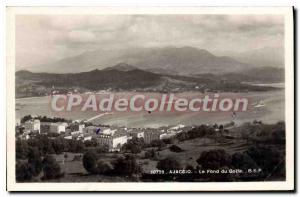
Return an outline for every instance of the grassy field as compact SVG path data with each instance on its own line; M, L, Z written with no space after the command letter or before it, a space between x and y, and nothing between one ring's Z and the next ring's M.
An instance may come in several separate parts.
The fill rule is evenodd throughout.
M140 153L136 155L138 164L142 167L144 173L150 173L150 171L156 169L156 167L158 160L163 159L167 157L172 157L181 163L183 168L189 164L195 167L197 165L196 161L202 152L207 150L221 148L225 149L229 153L233 153L243 151L249 146L243 141L231 141L217 142L216 140L208 138L195 138L197 139L183 141L177 144L183 151L178 153L170 151L168 147L163 148L162 150L158 151L158 156L156 160L146 159L144 158L145 150L152 148L145 149ZM82 161L82 154L67 153L58 155L53 155L60 164L65 173L65 176L52 182L114 182L135 181L128 177L123 177L96 175L91 175L87 173L83 166ZM124 155L121 153L101 153L99 155L101 160L108 162L111 162L118 157ZM65 154L68 155L65 159Z

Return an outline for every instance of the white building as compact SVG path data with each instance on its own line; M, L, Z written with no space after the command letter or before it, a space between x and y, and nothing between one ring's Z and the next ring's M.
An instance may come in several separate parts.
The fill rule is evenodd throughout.
M72 136L79 135L83 133L80 131L74 131L70 133Z
M90 134L89 136L85 136L83 137L83 141L91 141L92 140L92 136Z
M24 123L24 126L25 130L32 132L36 132L40 133L40 129L41 125L40 120L36 119L32 120L29 120Z
M177 134L173 132L171 133L164 133L160 135L160 139L163 140L164 139L168 139L175 136Z
M168 132L172 131L171 132L175 131L179 132L177 131L183 131L181 130L185 128L185 125L181 124L178 125L173 127L172 127L167 130L167 132Z
M50 122L41 122L41 133L55 133L60 134L62 132L66 132L66 128L68 124L63 122L54 123Z
M158 131L145 131L144 134L144 140L146 144L150 144L152 141L156 140L160 140L160 135L161 137L162 133Z
M20 126L21 124L21 120L16 118L16 125L14 126Z
M72 135L68 135L70 136L65 136L64 139L71 140L73 138Z
M97 129L99 128L95 126L88 126L84 128L83 127L83 132L89 134L95 134Z
M30 135L26 133L22 133L24 134L18 136L18 138L22 140L26 140L30 139Z
M144 131L139 130L133 131L135 130L131 131L128 132L130 136L134 137L135 138L144 138Z
M84 124L79 124L78 127L79 132L80 131L84 131L82 130L86 127L85 126Z
M78 135L76 139L79 140L84 141L88 141L92 140L92 135L88 134L81 134L79 135Z
M54 123L50 124L49 132L52 133L56 133L60 134L61 132L65 132L66 126L62 123Z
M96 135L96 139L99 144L99 145L103 145L108 147L109 151L120 151L121 147L126 143L127 143L128 139L127 135L113 135L115 136L107 135Z
M66 122L62 122L59 124L65 125L63 126L68 127L69 124Z
M71 126L70 127L71 131L79 131L83 132L83 130L85 127L85 125L83 124L77 123L73 123L69 125Z
M104 129L101 133L104 135L109 135L113 136L117 130L118 129L113 129L107 128L109 129Z

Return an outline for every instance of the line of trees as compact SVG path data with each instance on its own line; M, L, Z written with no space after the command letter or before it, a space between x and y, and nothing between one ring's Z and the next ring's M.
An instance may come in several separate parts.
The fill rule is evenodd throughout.
M176 134L175 138L179 140L179 141L183 141L198 138L208 136L214 137L215 132L214 128L209 126L203 125L200 126L195 128L194 128L189 131L185 132L183 132Z
M25 159L29 156L28 155L29 148L33 147L37 148L41 155L52 154L60 154L64 152L68 152L81 153L85 150L85 145L82 141L74 140L67 140L61 137L58 137L54 139L49 139L49 137L44 135L38 135L34 138L32 138L28 140L25 140L17 139L16 144L16 158L19 159Z
M19 182L26 182L30 181L35 177L39 176L42 172L43 176L42 179L45 180L59 178L63 176L64 176L64 174L61 170L60 166L59 165L53 157L49 155L42 156L39 151L37 147L30 147L28 151L27 160L28 161L25 160L17 161L16 168L16 180Z
M138 164L134 156L130 154L128 154L123 157L119 157L113 161L111 162L105 162L101 160L96 152L92 151L87 151L84 155L82 160L84 168L85 168L88 173L93 174L111 175L126 176L132 177L132 176L140 174L142 170L140 166Z
M51 117L42 116L32 117L31 115L28 115L24 116L21 120L22 124L23 123L29 120L34 119L38 119L42 122L54 122L52 123L59 122L71 122L71 121L64 118L57 117L49 118Z
M199 156L196 161L198 165L194 167L188 164L184 167L180 161L173 157L167 157L158 161L156 168L164 171L165 175L145 175L144 178L149 178L153 180L165 180L190 181L237 181L241 180L248 181L254 181L271 179L272 180L285 180L285 153L273 147L264 145L258 145L248 148L246 151L229 154L225 149L214 149L202 152ZM243 171L243 173L230 173L202 174L197 172L204 170L228 170L230 169L239 169ZM191 170L192 174L173 175L168 173L175 170L184 170ZM252 170L256 170L255 174Z
M33 138L26 140L17 139L16 144L16 180L20 182L25 182L30 181L34 178L38 176L42 173L42 179L53 179L58 178L64 175L55 159L49 154L60 154L64 152L75 152L73 153L83 152L85 148L85 144L81 141L73 140L67 140L63 138L59 137L51 140L48 136L42 135L38 135Z

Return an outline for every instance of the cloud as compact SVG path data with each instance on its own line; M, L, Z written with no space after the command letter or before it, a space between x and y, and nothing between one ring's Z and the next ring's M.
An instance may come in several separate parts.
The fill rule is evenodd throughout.
M95 36L92 32L86 31L79 30L75 31L71 31L69 32L67 38L68 36L68 39L72 42L77 42L81 43L92 42L95 40Z
M103 49L111 50L135 47L162 47L171 45L174 46L189 46L203 48L215 52L219 52L225 50L237 51L237 52L266 47L277 47L283 45L284 31L283 17L278 15L88 15L57 15L53 16L47 15L27 15L25 16L18 16L16 20L16 58L18 67L26 67L55 61L70 56L76 55L90 50Z

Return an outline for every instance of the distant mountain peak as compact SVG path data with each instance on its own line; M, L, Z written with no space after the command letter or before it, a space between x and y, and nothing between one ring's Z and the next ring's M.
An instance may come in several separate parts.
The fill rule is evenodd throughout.
M130 71L138 69L137 67L136 69L136 67L124 62L120 62L122 63L119 63L114 66L105 68L104 70L113 70L124 71L128 72L126 71Z
M31 76L33 73L27 70L19 70L15 72L15 75L18 76Z
M24 73L22 74L27 73L33 73L27 70L19 70L15 72L18 73Z
M230 56L228 57L223 57L217 56L207 50L199 48L187 46L181 46L177 47L173 46L168 46L164 47L158 48L153 47L147 48L136 48L117 50L102 50L90 51L77 56L71 57L40 67L39 72L43 72L74 73L90 71L97 68L102 71L103 67L107 71L111 70L125 72L136 70L144 70L153 71L158 74L162 71L169 74L174 73L181 75L207 73L219 73L238 72L254 66L236 60Z
M94 69L90 71L88 72L99 72L101 70L97 69Z
M184 46L177 49L191 51L196 51L209 54L211 55L213 54L208 51L209 50L194 47L188 46Z

